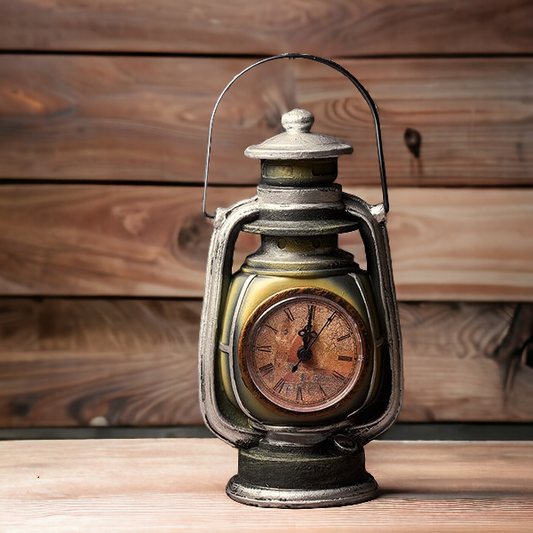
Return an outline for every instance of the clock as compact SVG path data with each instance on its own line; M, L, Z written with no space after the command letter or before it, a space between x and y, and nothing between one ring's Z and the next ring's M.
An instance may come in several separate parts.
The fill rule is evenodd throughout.
M258 306L248 319L242 331L239 344L239 363L244 382L257 399L277 410L303 415L331 410L351 400L360 384L365 384L371 367L371 343L364 320L352 305L337 295L327 290L314 288L300 288L280 292Z

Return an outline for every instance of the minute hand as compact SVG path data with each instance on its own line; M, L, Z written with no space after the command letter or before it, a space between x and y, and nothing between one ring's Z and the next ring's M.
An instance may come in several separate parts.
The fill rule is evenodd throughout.
M336 311L334 311L327 320L322 327L318 333L307 347L307 349L310 349L317 340L326 327L330 324L336 315Z

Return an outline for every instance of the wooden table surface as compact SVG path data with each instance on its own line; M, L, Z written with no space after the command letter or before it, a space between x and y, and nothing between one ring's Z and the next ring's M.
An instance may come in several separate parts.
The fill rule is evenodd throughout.
M141 440L94 440L12 441L0 442L0 532L38 531L115 532L153 531L266 532L396 532L463 531L504 532L533 531L533 442L425 442L377 441L367 446L367 467L380 483L382 493L377 499L359 505L337 508L302 510L261 509L235 503L224 494L225 483L236 470L237 452L217 439L145 439Z

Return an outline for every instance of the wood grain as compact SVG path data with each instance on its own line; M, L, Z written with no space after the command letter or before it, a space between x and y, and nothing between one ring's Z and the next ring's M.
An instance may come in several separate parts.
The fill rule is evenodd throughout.
M7 427L102 425L124 426L129 425L189 425L202 423L198 400L197 357L197 342L200 316L200 301L70 300L0 300L0 426Z
M0 82L0 141L3 147L0 157L0 177L31 179L140 180L190 182L202 182L210 114L218 95L233 76L251 63L247 60L230 59L72 56L56 55L22 56L0 55L0 70L4 73ZM250 181L257 182L258 164L244 157L241 152L252 142L260 142L276 132L280 124L280 114L295 101L292 97L294 78L285 62L276 69L266 67L267 79L254 70L225 100L217 119L213 149L213 168L225 169L218 178L214 173L212 181L235 182L235 173L244 171ZM242 165L235 167L234 159L242 161Z
M532 262L533 242L529 229L533 221L533 189L449 189L440 188L424 189L398 188L391 191L391 209L388 226L390 237L394 275L399 300L470 301L531 301L533 276ZM380 199L375 190L359 188L349 190L375 202ZM353 248L357 258L364 255Z
M0 267L3 271L0 291L4 293L25 294L185 296L202 296L205 273L205 264L212 226L201 214L201 189L197 187L129 187L113 186L104 188L95 186L6 186L2 188L0 215L2 250L0 254ZM219 200L235 199L243 191L232 189L217 195ZM242 245L237 255L239 262L244 259ZM247 250L255 246L248 244Z
M97 425L170 426L202 423L198 402L197 363L197 346L201 301L175 300L157 301L147 300L40 299L0 299L0 427L77 426ZM508 329L515 306L492 304L416 304L400 303L400 312L404 348L405 398L400 420L407 422L533 422L533 367L518 365L511 387L505 388L506 367L494 356Z
M290 530L299 533L319 532L324 533L353 532L355 524L358 532L466 532L530 532L533 512L533 493L530 473L533 467L533 444L529 442L486 442L482 443L432 442L372 442L366 448L367 468L376 478L383 491L378 498L366 503L338 508L301 510L260 509L235 503L224 494L226 481L237 471L237 451L215 439L141 440L33 441L0 442L0 464L5 480L0 487L0 527L11 532L47 532L112 530L117 532L208 531L216 532L249 531L268 533Z
M209 118L215 100L230 79L253 60L234 59L52 55L5 55L0 56L0 143L0 178L29 179L202 182ZM385 155L390 185L436 186L441 185L512 185L533 183L533 64L529 58L348 60L341 62L367 87L380 108ZM315 130L349 140L355 147L355 156L341 158L341 179L344 184L376 184L379 178L373 129L368 108L353 86L338 73L310 61L278 61L251 71L229 91L222 104L215 123L211 178L212 183L249 184L258 183L259 165L241 154L248 145L263 141L280 130L280 115L296 106L311 110L316 116ZM414 130L422 137L418 159L409 149L404 138L407 130Z
M202 297L208 244L212 226L201 214L201 187L115 186L77 185L3 185L0 197L0 294L39 295L92 295ZM391 205L389 228L397 293L400 300L493 301L533 301L533 243L529 229L533 224L533 189L485 189L393 188L390 193ZM216 205L228 206L240 199L254 195L255 188L224 188L210 190L209 210ZM254 235L242 234L237 244L234 264L240 265L246 255L257 247L258 241ZM341 245L353 253L360 264L365 265L365 257L357 232L342 236ZM380 190L376 188L348 189L373 203L380 200Z
M401 303L400 310L404 355L405 397L400 420L407 422L460 422L533 421L533 367L522 364L517 365L509 386L505 387L509 361L498 360L496 356L499 347L509 329L515 306L508 304L441 304L431 303L413 304Z
M343 63L368 89L379 108L387 173L392 185L436 186L441 185L493 185L530 184L533 173L533 157L528 151L533 144L529 95L533 92L533 63L529 60L492 59L403 59L377 61L347 61ZM296 85L298 105L313 112L321 132L350 140L356 149L354 155L340 160L346 171L340 175L344 183L358 184L378 181L371 120L365 103L354 95L353 87L320 65L300 65ZM406 135L409 129L419 133L421 140L418 158L409 150Z
M531 32L532 8L530 3L519 0L507 0L504 5L494 0L475 0L451 5L443 0L398 0L353 2L346 0L321 1L273 0L267 3L232 0L221 2L214 0L155 0L150 2L115 0L94 0L88 3L81 0L70 0L67 5L59 0L13 0L0 3L0 48L20 50L67 50L147 52L167 52L187 54L251 54L267 55L295 51L331 56L451 54L528 53L533 51Z

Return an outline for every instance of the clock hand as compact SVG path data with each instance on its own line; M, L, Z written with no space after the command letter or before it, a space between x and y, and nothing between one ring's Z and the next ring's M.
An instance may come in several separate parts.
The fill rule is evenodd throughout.
M312 339L310 343L307 347L308 351L310 349L316 341L327 326L331 323L334 318L336 314L336 311L334 311L327 320L322 327L316 336Z
M307 323L305 327L298 331L298 335L302 337L303 341L303 348L307 348L312 339L317 335L312 329L313 327L312 322L314 311L314 306L309 306Z
M314 311L314 307L309 305L308 316L308 320L306 326L300 330L299 329L298 335L302 337L303 342L303 346L299 346L297 354L298 356L298 360L297 364L292 367L292 373L298 370L299 364L303 361L309 360L312 356L312 352L309 348L317 334L312 329L313 327L312 322Z
M331 322L334 318L337 312L333 312L316 335L315 332L309 332L313 334L310 338L310 343L306 345L304 336L304 345L298 349L298 356L299 360L297 364L292 368L292 372L295 372L302 360L309 360L312 355L311 348L316 341L324 330Z

